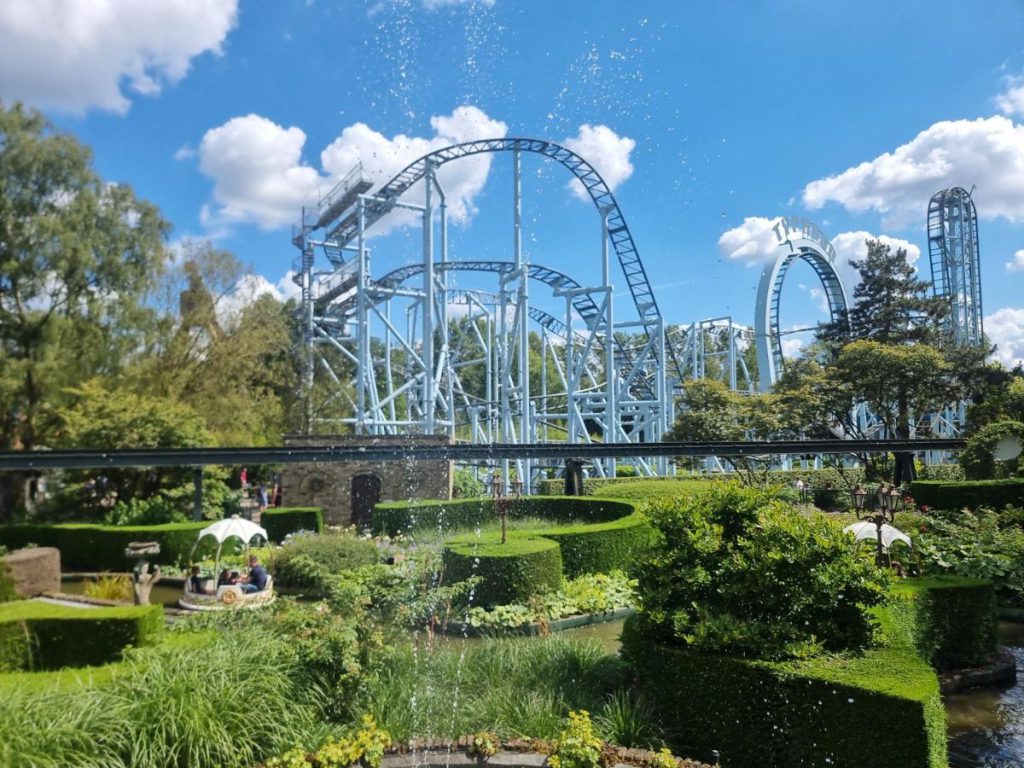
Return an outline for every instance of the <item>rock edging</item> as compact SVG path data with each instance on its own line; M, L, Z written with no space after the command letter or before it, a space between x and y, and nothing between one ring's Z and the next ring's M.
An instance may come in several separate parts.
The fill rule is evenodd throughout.
M976 667L939 673L940 690L943 695L959 692L973 687L994 685L1013 682L1016 678L1017 669L1015 657L1004 647L1000 646L987 664Z

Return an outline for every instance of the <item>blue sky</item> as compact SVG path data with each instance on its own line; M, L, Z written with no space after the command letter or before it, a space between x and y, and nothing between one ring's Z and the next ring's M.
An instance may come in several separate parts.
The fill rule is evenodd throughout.
M175 227L174 238L209 237L252 264L263 290L284 291L292 258L289 223L358 158L380 180L430 148L486 134L533 136L567 143L589 159L615 187L665 318L676 324L730 313L737 322L753 323L754 294L761 267L771 256L770 223L778 215L807 215L831 236L842 259L858 254L865 232L908 244L913 255L926 251L925 213L929 195L943 187L977 185L986 327L1005 363L1024 358L1024 2L992 0L973 10L954 2L540 2L424 0L181 0L147 1L7 0L0 9L0 100L30 102L94 148L98 170L158 204ZM568 271L583 283L596 282L600 273L597 214L573 193L566 171L526 158L524 192L526 258ZM497 157L451 169L447 180L461 216L452 233L453 258L508 259L512 250L509 158ZM811 270L794 269L786 282L782 326L807 325L822 317ZM419 230L397 222L375 241L375 271L418 260ZM626 320L631 308L623 285L616 298L617 315Z

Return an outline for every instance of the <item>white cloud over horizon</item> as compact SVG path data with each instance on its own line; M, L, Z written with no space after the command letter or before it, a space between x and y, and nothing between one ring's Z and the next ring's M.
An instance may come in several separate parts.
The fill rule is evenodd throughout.
M236 24L238 13L237 0L106 0L102 2L82 2L78 0L6 0L0 4L0 99L6 102L22 101L33 106L79 114L95 108L124 115L132 104L125 91L144 96L156 96L166 86L180 81L188 72L194 58L205 53L220 54L227 35Z
M1024 169L1024 126L1003 115L973 120L940 121L923 130L905 144L835 175L813 181L805 186L801 197L808 208L817 210L829 203L837 203L852 212L874 211L882 215L883 226L897 228L924 223L926 203L936 191L955 186L969 188L977 184L975 198L980 218L991 219L1002 217L1012 221L1024 221L1024 186L1020 182Z

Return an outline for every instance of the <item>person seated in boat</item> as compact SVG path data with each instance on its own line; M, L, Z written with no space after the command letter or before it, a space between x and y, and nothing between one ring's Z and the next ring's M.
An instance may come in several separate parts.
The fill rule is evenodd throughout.
M217 584L218 587L235 584L238 580L238 576L237 572L233 572L227 568L223 568L218 577Z
M206 594L206 590L204 588L199 566L193 566L191 570L191 575L189 579L191 592L194 594Z
M265 568L259 563L259 559L254 555L250 555L249 560L249 573L240 579L241 588L244 593L249 594L261 591L266 588L268 578L268 574Z

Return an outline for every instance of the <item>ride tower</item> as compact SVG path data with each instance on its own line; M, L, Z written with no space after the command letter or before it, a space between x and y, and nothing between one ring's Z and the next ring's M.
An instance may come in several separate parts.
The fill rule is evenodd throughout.
M950 302L950 312L944 330L956 344L974 346L983 343L982 301L977 216L972 194L961 187L956 187L938 191L930 200L928 208L928 242L934 295L944 297Z

